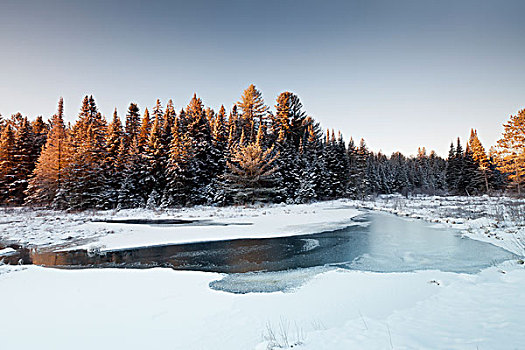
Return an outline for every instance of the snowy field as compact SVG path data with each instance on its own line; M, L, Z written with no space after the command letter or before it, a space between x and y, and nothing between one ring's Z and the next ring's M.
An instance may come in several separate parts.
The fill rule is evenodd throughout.
M431 270L401 273L375 273L323 267L277 272L228 275L157 268L145 270L113 269L62 270L31 266L0 266L0 297L3 302L0 323L0 349L91 349L96 348L157 349L359 349L521 349L525 347L525 325L522 319L525 314L525 266L520 258L487 268L477 274L461 274ZM439 226L456 228L469 237L497 245L523 257L524 224L516 213L524 203L516 200L483 197L471 198L404 197L390 196L367 202L341 200L307 205L275 205L258 208L215 208L205 207L157 212L149 211L95 212L75 214L19 209L4 210L0 214L0 238L5 241L63 249L79 246L107 249L167 243L193 242L234 238L273 237L319 232L359 224L350 220L364 209L387 211L413 220L420 218ZM117 218L174 218L200 221L168 229L163 225L111 224L94 221ZM283 285L285 292L234 294L218 290L223 284ZM11 254L12 250L5 248L0 254Z
M312 349L522 349L525 342L525 326L523 322L525 311L525 272L523 266L510 262L501 266L489 268L476 275L469 275L429 271L381 274L342 270L335 270L319 274L315 271L294 272L300 277L283 273L275 279L304 278L304 284L291 293L231 294L210 289L207 284L222 277L217 274L197 272L173 271L169 269L133 270L114 269L66 270L47 269L35 266L0 268L0 295L3 299L0 332L2 349L181 349Z

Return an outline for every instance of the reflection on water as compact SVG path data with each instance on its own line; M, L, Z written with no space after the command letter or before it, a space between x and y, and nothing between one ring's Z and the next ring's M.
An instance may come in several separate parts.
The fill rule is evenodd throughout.
M512 253L489 244L461 237L454 231L442 228L434 228L423 222L404 219L381 213L367 213L358 220L370 224L352 226L339 230L310 235L279 238L255 239L247 239L174 245L165 245L108 251L101 254L90 254L85 250L54 252L19 250L20 257L24 262L47 266L59 266L72 268L105 267L147 268L157 266L163 266L175 269L235 273L254 271L276 271L329 265L352 269L383 272L410 271L421 269L437 269L445 271L473 273L498 262L514 258Z

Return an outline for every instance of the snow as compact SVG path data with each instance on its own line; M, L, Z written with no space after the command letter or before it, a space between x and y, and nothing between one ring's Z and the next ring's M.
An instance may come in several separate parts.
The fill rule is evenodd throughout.
M106 250L165 244L173 244L246 238L259 238L280 237L315 233L333 230L359 224L349 220L363 212L351 207L341 208L342 201L328 201L307 205L272 205L264 207L199 207L176 210L157 211L149 210L126 210L118 212L111 211L73 214L47 211L11 210L0 214L0 236L3 240L36 246L44 246L51 245L60 247ZM195 223L179 225L158 225L96 222L114 218L172 219L196 220Z
M319 240L315 239L304 239L301 241L304 241L303 251L306 252L312 250L320 246Z
M333 267L320 267L279 272L235 274L228 275L157 268L144 270L112 269L61 270L32 266L0 265L0 300L4 301L1 306L0 333L2 348L77 349L110 348L142 349L147 348L196 349L316 349L518 349L525 343L525 325L522 320L525 313L525 265L521 257L488 268L476 274L445 272L436 270L384 273L357 271ZM264 207L203 207L163 211L142 210L72 213L7 209L0 212L0 237L2 241L64 249L81 246L108 249L146 245L240 238L276 237L320 232L364 223L350 221L364 209L381 210L414 220L422 219L440 228L458 229L465 236L507 249L520 257L525 256L525 219L520 214L525 201L506 198L474 197L419 197L381 196L372 201L339 200L308 205L275 205ZM102 223L93 221L112 218L171 218L201 220L193 225L138 225ZM320 242L305 237L303 250L315 249ZM415 259L413 254L403 254L402 259L409 263ZM0 250L0 256L13 253L11 247Z
M111 348L141 349L148 348L193 349L266 349L271 340L269 329L275 334L274 344L285 344L280 333L287 336L288 344L301 343L298 349L368 349L407 348L412 349L521 348L525 340L525 326L522 321L525 305L522 292L525 287L525 269L513 260L497 267L491 267L475 275L427 271L383 274L336 269L320 273L316 270L291 271L292 279L303 280L302 285L287 292L236 294L226 293L208 288L209 283L222 278L220 274L180 271L158 268L147 270L106 269L76 270L57 270L34 266L20 267L0 266L0 297L10 302L2 304L2 317L0 321L0 336L4 348L76 349ZM275 280L289 280L288 272L271 274Z
M34 246L53 246L65 248L74 248L78 247L104 250L163 244L221 240L243 238L262 238L288 236L322 232L359 224L348 220L362 213L358 209L381 210L401 216L435 223L439 227L450 227L473 239L494 244L521 256L525 256L525 201L503 197L447 197L417 196L406 198L398 195L382 196L370 201L339 200L300 205L278 205L243 207L200 207L166 210L149 210L143 209L116 211L91 211L79 213L67 213L52 211L23 209L5 209L0 212L0 240ZM155 219L176 219L197 220L195 224L177 225L139 225L95 222L95 220L122 219L128 218Z
M503 248L520 256L525 256L525 200L506 197L460 197L416 196L406 198L399 195L384 195L369 201L346 201L346 205L359 208L384 211L405 217L424 220L428 222L436 223L436 227L448 227L456 229L469 238L490 243Z
M11 248L6 248L4 249L0 249L0 257L4 256L8 256L13 254L17 251L15 249Z

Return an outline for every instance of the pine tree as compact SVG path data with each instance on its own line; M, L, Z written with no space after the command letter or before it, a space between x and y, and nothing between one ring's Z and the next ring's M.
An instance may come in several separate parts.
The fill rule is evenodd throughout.
M274 188L276 184L274 174L277 168L274 164L277 158L271 147L264 152L259 142L251 142L246 145L238 145L227 164L229 170L225 176L227 185L227 194L234 203L248 203L272 201L276 192Z
M456 157L456 149L453 143L451 143L447 161L446 174L446 180L447 188L450 193L456 193L458 190L458 183L460 175L460 163ZM459 138L458 143L459 145Z
M8 124L3 127L2 133L0 136L0 203L8 203L10 192L12 185L16 180L16 161L15 156L16 152L15 137L12 126Z
M157 98L156 103L152 111L153 123L157 120L159 121L159 125L162 126L163 122L164 114L162 105L159 99L158 100Z
M452 144L450 149L446 173L446 181L449 192L460 195L470 195L478 193L481 189L483 184L482 174L474 160L468 144L465 153L464 151L459 138L458 137L455 151Z
M299 164L300 174L300 186L297 192L296 197L298 202L305 203L310 202L319 198L323 189L323 177L324 169L321 157L323 149L321 140L322 134L319 124L309 120L306 132L306 136L300 146Z
M148 142L149 136L150 138L151 128L151 122L149 112L147 108L146 107L144 114L139 132L138 137L138 145L141 152L144 150Z
M126 116L125 134L126 138L126 145L131 146L133 139L138 137L139 132L140 128L140 116L139 109L138 105L134 103L130 103Z
M211 125L212 131L212 137L215 147L222 153L226 152L228 138L226 114L226 110L222 104L219 112Z
M485 183L483 173L478 164L475 160L472 152L470 148L470 144L468 142L467 144L463 160L464 175L466 179L465 191L467 195L478 194L483 190Z
M226 168L226 161L228 156L228 136L227 127L226 112L224 106L222 105L218 113L212 121L211 127L212 141L213 148L215 149L215 153L216 159L213 159L217 166L217 174L222 175Z
M430 155L428 158L428 167L429 165L428 174L429 178L428 181L431 185L433 191L429 194L435 195L444 193L446 190L445 172L446 170L446 161L435 153L435 151L431 151Z
M144 207L146 204L140 181L140 175L143 168L141 161L142 160L137 136L132 139L130 145L126 146L122 142L120 149L119 156L123 165L121 173L122 183L118 191L118 208L137 208Z
M191 168L193 172L194 181L194 185L192 189L191 201L196 204L201 204L206 202L209 198L214 196L213 189L209 187L220 171L217 161L220 157L218 152L213 145L210 125L205 115L203 104L201 99L194 95L186 109L186 114L188 121L187 133L190 141L192 158L191 159Z
M171 142L172 138L173 130L176 120L176 114L172 99L170 99L167 104L165 112L163 117L162 132L161 142L163 151L166 156L166 160L169 152Z
M228 150L231 150L234 145L238 142L242 133L242 129L240 125L240 120L237 109L237 105L233 105L233 106L228 119Z
M214 181L219 173L219 167L216 161L221 157L213 144L210 125L206 117L202 100L194 94L186 110L181 112L174 129L166 175L167 188L162 196L163 205L200 204L206 203L213 198L216 187Z
M511 115L509 121L504 125L504 131L501 139L497 141L498 147L498 167L502 172L507 174L511 184L516 188L519 196L521 196L522 188L522 184L525 179L525 109L521 109L516 116Z
M489 183L492 189L498 191L504 190L507 186L508 181L507 177L498 167L498 153L496 147L492 146L489 150L488 158L489 160L489 172L490 174Z
M286 137L284 129L282 129L278 138L275 144L278 155L276 163L277 169L276 176L278 179L279 185L277 191L284 196L278 198L289 203L295 203L296 195L300 188L299 157L299 150L294 147L291 140Z
M104 187L100 206L106 209L115 208L118 206L120 187L123 181L122 173L125 166L125 159L123 156L125 141L124 132L116 107L115 109L112 120L108 127L106 143L106 152L102 167L103 185Z
M302 105L298 97L290 92L283 92L277 98L275 107L276 109L276 115L271 117L271 130L276 141L277 150L279 154L279 158L277 162L278 170L277 174L280 179L281 187L281 192L285 193L284 201L293 202L297 200L301 185L301 166L300 147L305 141L307 126L312 121L306 119L306 114L302 109Z
M392 175L392 186L393 192L397 192L405 195L406 196L412 191L413 187L409 180L408 175L408 162L407 158L400 153L396 152L391 155L390 159Z
M104 117L99 113L94 100L90 95L87 105L84 101L79 115L79 119L73 128L73 139L74 151L71 162L65 170L64 194L59 197L64 198L69 208L75 210L91 208L102 208L105 201L104 198L104 192L105 186L103 172L103 163L106 156L106 140L107 126Z
M170 147L169 157L166 172L166 179L167 185L162 198L162 207L169 207L186 205L190 200L189 192L192 187L192 175L193 171L191 164L192 153L190 140L187 133L182 132L185 121L185 112L182 110L174 125Z
M361 139L359 146L357 149L355 163L355 168L354 173L357 180L355 185L356 189L357 198L362 199L368 194L369 190L370 182L367 176L368 159L370 155L364 139Z
M212 108L208 107L206 107L205 110L205 115L208 122L210 126L213 125L214 120L216 116L215 113L215 112Z
M342 136L339 132L337 140L333 129L331 133L327 130L326 139L323 151L323 159L325 171L324 197L329 199L342 197L347 194L347 185L349 176L347 172L349 164L348 157Z
M144 153L147 175L144 181L144 190L148 198L148 205L160 205L160 194L163 193L165 185L165 169L167 161L167 154L163 142L163 138L164 134L162 125L164 124L163 114L161 109L159 99L153 113L155 117ZM152 198L151 194L154 190L156 192Z
M28 196L26 200L28 204L50 206L56 204L55 199L58 192L64 194L65 170L70 163L73 151L70 138L64 124L63 105L63 101L60 97L58 108L58 112L52 118L50 123L51 127L48 136L30 180L27 192Z
M472 158L477 164L480 170L482 171L484 180L485 188L485 192L489 193L489 178L491 177L490 172L490 167L489 160L485 151L485 150L480 141L477 134L477 130L471 129L471 133L468 145L469 149L472 153Z
M240 114L239 125L241 129L245 134L246 141L250 142L254 141L260 124L265 122L266 115L269 109L265 104L261 92L256 89L255 85L251 84L243 93L241 97L241 101L237 102L237 105L240 110Z
M24 117L15 134L15 151L14 158L15 162L14 171L15 181L13 182L8 190L8 202L11 204L18 205L24 202L25 192L28 185L28 179L35 166L35 157L34 153L35 149L34 144L34 140L35 140L31 125L26 117Z
M35 163L38 158L42 149L46 142L47 136L50 129L50 126L44 122L42 116L38 116L32 123L32 128L34 136L34 150L33 152Z
M298 96L290 92L283 92L277 97L276 111L276 115L272 116L273 122L274 132L277 136L283 130L294 147L298 149L300 141L304 139L307 126L310 121L306 116L306 113L302 110L303 106Z
M456 148L456 153L454 158L455 160L457 170L456 177L457 175L456 189L456 193L460 195L468 194L465 192L468 185L469 180L465 173L464 151L458 136Z

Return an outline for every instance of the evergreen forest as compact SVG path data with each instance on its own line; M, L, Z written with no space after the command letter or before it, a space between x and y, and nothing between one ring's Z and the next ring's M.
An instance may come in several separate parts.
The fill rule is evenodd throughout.
M261 92L252 84L243 93L239 101L228 110L222 105L217 112L205 106L195 94L187 106L177 111L170 99L164 106L159 99L152 108L141 110L137 104L131 102L122 120L116 109L109 120L100 112L93 96L85 96L77 119L73 124L65 123L64 101L60 98L56 114L46 121L40 116L32 121L18 113L8 118L0 117L0 204L4 206L25 206L72 210L128 208L160 208L199 205L225 205L255 203L299 203L340 198L362 199L379 194L481 195L506 192L521 195L525 171L525 110L521 110L504 125L505 130L499 143L486 152L474 128L468 141L463 146L459 138L451 145L447 159L420 148L416 156L407 157L397 151L390 156L370 151L363 139L356 142L351 138L346 142L340 132L322 129L319 123L307 114L298 96L290 92L283 92L277 97L273 110L264 102Z

